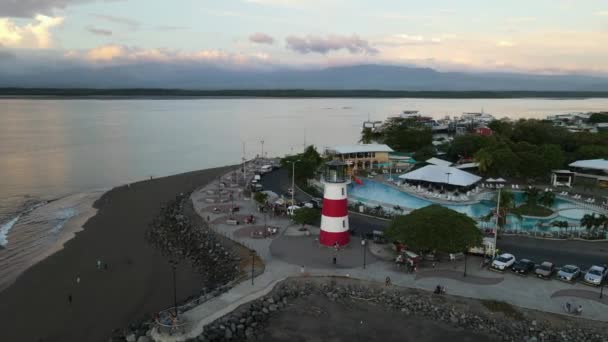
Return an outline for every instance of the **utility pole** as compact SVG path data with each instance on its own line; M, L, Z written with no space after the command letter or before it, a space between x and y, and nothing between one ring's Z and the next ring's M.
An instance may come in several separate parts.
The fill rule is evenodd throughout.
M292 206L295 205L294 197L295 193L295 164L301 160L294 160L296 161L292 161L292 192L291 194Z
M499 227L500 211L500 202L501 194L501 190L499 187L497 203L496 216L496 222L494 238L494 239L493 260L496 256L497 244L497 236Z
M254 271L255 257L255 253L252 249L251 252L252 259L251 270L251 284L254 285Z
M264 141L263 139L259 142L261 142L261 158L264 158Z
M365 238L361 240L361 244L363 249L363 268L366 269L366 240Z
M174 311L175 317L177 320L178 316L177 299L176 284L176 266L175 261L171 261L172 268L173 282L173 287L174 307Z

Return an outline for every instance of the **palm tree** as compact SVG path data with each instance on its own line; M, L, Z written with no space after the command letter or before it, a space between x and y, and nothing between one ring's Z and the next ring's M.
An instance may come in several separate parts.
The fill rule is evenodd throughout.
M527 205L531 206L536 205L539 199L540 190L535 187L534 187L527 189L524 193L524 197L525 195Z
M498 216L498 225L502 228L506 224L507 218L507 213L512 212L515 207L515 198L513 193L509 191L505 190L500 192L500 204ZM498 200L498 194L494 196L494 201L497 202Z
M581 219L580 224L589 230L590 230L595 227L596 222L597 220L595 216L595 214L585 214Z
M379 138L379 134L373 131L372 128L366 127L362 129L360 141L358 142L365 144L369 144L375 141Z
M490 153L485 149L481 149L475 154L474 159L479 165L478 168L481 173L487 173L490 169L493 163L493 157L491 153Z
M554 204L555 200L555 195L553 192L549 191L546 191L542 193L539 199L542 204L547 207L551 207Z

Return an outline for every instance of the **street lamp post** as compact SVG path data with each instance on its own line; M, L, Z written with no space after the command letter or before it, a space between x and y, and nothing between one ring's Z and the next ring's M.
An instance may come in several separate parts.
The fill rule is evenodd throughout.
M264 141L263 139L259 142L261 142L261 158L264 158Z
M252 259L251 268L251 284L254 285L254 271L255 257L255 253L252 249L251 254Z
M602 299L603 297L603 289L605 285L606 281L602 280L600 283L600 293L599 298Z
M363 268L366 269L366 239L362 239L361 242L361 243L363 250Z
M176 266L175 262L171 262L172 266L173 284L174 310L176 320L178 316L177 301L176 281Z
M467 254L465 250L464 255L464 270L463 277L466 277L467 275Z
M294 199L295 189L295 164L301 160L294 160L296 161L292 161L292 184L291 203L292 206L295 205Z

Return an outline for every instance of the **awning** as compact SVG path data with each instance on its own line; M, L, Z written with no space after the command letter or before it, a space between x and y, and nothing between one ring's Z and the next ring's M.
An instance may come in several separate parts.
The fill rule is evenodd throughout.
M434 165L429 165L400 176L398 178L413 181L420 181L461 186L469 186L481 180L481 178L475 175L453 167Z

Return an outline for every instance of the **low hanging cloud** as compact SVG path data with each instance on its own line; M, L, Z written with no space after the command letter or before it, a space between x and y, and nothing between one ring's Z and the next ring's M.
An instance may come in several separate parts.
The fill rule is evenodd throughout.
M73 50L65 53L64 57L70 60L80 62L110 64L128 64L152 62L178 63L193 63L191 62L208 63L232 67L262 65L269 62L271 57L266 54L257 52L249 53L235 53L218 50L207 50L185 51L170 49L151 49L129 46L114 44L109 44L86 50Z
M111 30L100 28L92 27L88 27L87 30L89 32L92 34L102 36L111 36L113 32Z
M0 44L7 47L15 48L49 48L52 44L51 29L62 24L64 19L60 17L50 17L42 15L37 15L34 21L21 25L10 19L6 18L0 18Z
M275 41L273 37L264 33L259 32L251 35L249 38L250 41L255 43L262 44L267 44L272 45Z
M326 37L322 37L309 35L304 37L300 37L292 35L286 38L287 48L302 54L314 53L327 54L333 51L346 50L352 54L359 54L374 55L379 53L379 51L370 45L368 41L362 39L357 35L348 36L334 35L330 35Z
M98 19L114 24L118 24L124 26L129 29L132 30L136 30L140 27L140 23L137 21L129 18L117 16L101 14L94 14L93 16Z
M419 35L399 34L395 34L384 38L377 42L378 45L392 46L413 45L432 45L441 44L443 40L441 37L427 37Z
M20 17L24 18L29 17L34 17L40 14L52 16L56 10L62 10L71 5L101 1L105 2L114 1L119 1L117 0L0 0L0 17Z

